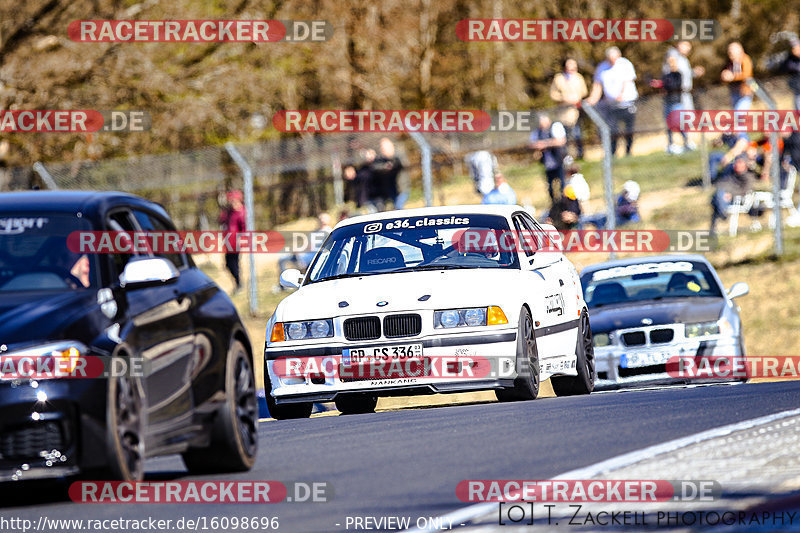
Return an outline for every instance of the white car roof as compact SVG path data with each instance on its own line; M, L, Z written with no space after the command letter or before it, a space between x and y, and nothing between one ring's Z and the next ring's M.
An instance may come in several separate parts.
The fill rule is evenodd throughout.
M489 205L479 204L477 205L459 205L408 209L388 211L356 216L348 218L338 223L335 227L342 227L347 225L367 222L375 220L382 220L423 216L438 216L468 214L485 214L509 217L516 212L526 210L518 205Z

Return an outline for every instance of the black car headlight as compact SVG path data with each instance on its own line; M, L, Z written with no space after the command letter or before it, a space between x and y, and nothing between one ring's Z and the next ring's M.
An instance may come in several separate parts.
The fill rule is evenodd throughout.
M9 364L0 364L0 378L6 377L26 378L40 380L70 376L78 368L80 361L88 355L89 351L86 345L77 341L60 341L0 354L0 361L8 357Z

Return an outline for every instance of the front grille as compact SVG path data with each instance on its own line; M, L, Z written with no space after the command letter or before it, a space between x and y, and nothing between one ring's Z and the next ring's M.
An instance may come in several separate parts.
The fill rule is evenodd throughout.
M398 315L390 315L384 318L384 335L388 338L392 338L414 336L420 334L422 326L421 318L419 314L400 314Z
M642 331L637 331L633 332L623 333L622 336L624 342L626 346L644 345L646 342L645 337L645 333Z
M674 329L657 329L650 332L650 340L652 344L661 343L667 343L672 341L674 336Z
M359 317L346 319L343 324L344 330L344 335L347 340L371 340L378 339L381 335L381 330L380 319L376 316L369 316L367 317Z
M67 443L60 423L55 422L41 422L10 429L4 429L0 435L0 458L8 460L34 460L40 458L40 452L48 452L54 450L64 451Z

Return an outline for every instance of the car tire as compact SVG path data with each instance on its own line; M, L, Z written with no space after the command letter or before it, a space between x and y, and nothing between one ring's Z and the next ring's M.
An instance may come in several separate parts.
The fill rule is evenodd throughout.
M336 407L342 415L374 413L376 408L378 399L376 396L364 395L341 395L336 397L335 402Z
M593 392L596 376L592 336L588 313L584 308L579 319L578 336L576 346L576 362L577 376L551 377L551 384L556 396L567 396L587 394Z
M217 412L211 434L211 441L209 447L199 448L191 448L182 454L185 465L191 473L236 472L249 470L255 464L258 447L258 407L255 391L255 379L251 358L241 341L233 341L227 355L225 369L225 400Z
M299 403L277 404L271 393L272 387L269 376L269 372L265 364L264 375L264 383L266 402L269 414L273 418L277 420L284 420L306 418L310 417L313 407L313 403Z
M125 375L112 377L108 380L106 421L107 468L91 470L91 475L97 479L128 481L140 481L144 479L144 446L145 410L143 406L140 382L135 377Z
M540 385L540 371L537 346L533 324L530 312L527 307L523 307L520 314L517 338L516 363L518 375L515 379L513 388L495 390L496 398L501 402L534 400L538 396Z

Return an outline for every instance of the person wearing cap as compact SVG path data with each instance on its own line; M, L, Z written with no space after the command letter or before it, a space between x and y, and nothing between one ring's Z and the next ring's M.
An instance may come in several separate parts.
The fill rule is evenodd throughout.
M222 229L226 234L231 235L230 242L236 242L237 233L246 231L246 212L243 203L243 195L241 190L233 190L227 193L227 206L222 210L219 220ZM237 292L241 286L239 253L235 251L225 252L225 261L226 267L234 279L235 286L233 292Z
M790 42L790 52L781 64L780 71L789 75L788 84L790 89L793 93L795 110L800 111L800 38L795 37Z
M612 134L612 154L616 153L617 143L619 136L619 122L624 124L624 136L626 140L626 154L630 155L632 150L634 125L637 109L636 105L638 94L635 83L637 77L633 64L627 59L622 56L618 47L612 46L606 50L606 60L599 65L595 73L592 90L586 102L591 105L602 104L602 109Z
M568 230L577 228L582 214L582 209L575 188L572 184L567 184L564 189L558 201L552 207L546 218L559 230Z
M714 184L716 189L711 199L712 212L710 232L715 235L715 228L717 220L726 220L728 216L727 212L736 197L742 197L752 192L757 175L748 167L748 156L745 152L736 156L729 170L720 175Z

